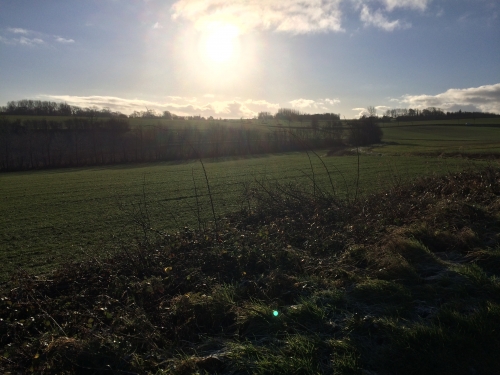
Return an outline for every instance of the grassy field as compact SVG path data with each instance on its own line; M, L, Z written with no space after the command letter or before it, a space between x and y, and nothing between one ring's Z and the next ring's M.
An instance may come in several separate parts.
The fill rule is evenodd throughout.
M498 374L500 345L500 169L491 167L472 172L462 172L439 177L423 178L350 203L335 199L318 199L282 185L280 189L260 190L254 212L235 214L221 222L218 233L183 230L140 247L129 246L112 256L71 264L41 278L18 272L5 291L0 292L0 372L7 374L136 374L347 375L443 375Z
M438 126L425 124L398 126L381 124L384 132L384 141L393 144L385 148L382 152L393 154L414 154L429 153L435 155L441 153L461 153L465 154L484 153L494 153L500 151L500 127L478 127L456 126Z
M317 151L319 156L296 153L204 161L219 230L195 231L199 224L213 219L205 176L200 162L167 163L0 174L0 373L135 374L357 374L361 375L434 374L496 374L500 366L500 278L500 170L497 157L499 134L495 127L433 126L386 127L383 145L360 149L359 166L355 149ZM335 196L323 166L321 160L331 172ZM250 204L249 212L238 211Z
M139 218L158 231L172 231L184 226L197 228L199 224L213 219L205 178L200 162L164 163L152 165L127 165L96 168L68 169L0 174L0 261L3 265L0 280L6 280L11 271L21 268L43 273L66 261L113 250L141 235L140 227L133 223ZM361 150L360 165L359 193L371 192L400 184L405 181L418 176L451 172L488 163L464 158L445 158L435 157L443 153L481 153L499 152L500 128L490 128L413 126L384 128L385 145ZM313 190L311 165L307 153L291 153L278 155L263 155L245 159L204 160L217 218L247 205L242 193L248 185L258 187L258 181L271 180L296 183ZM325 150L318 153L330 171L336 194L342 197L355 196L357 176L357 156L352 156L327 157ZM320 161L311 153L315 179L319 187L327 192L332 193L329 179Z

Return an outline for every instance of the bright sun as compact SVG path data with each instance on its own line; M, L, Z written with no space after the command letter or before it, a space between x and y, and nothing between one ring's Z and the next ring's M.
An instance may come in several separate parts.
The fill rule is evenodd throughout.
M212 26L208 31L204 43L204 47L206 55L211 61L218 63L226 62L232 59L237 52L239 46L239 42L238 38L240 33L239 27L231 24L218 24Z

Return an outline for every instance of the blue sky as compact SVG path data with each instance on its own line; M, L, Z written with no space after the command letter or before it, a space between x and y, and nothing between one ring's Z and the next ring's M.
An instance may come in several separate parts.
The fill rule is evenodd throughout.
M148 109L167 110L180 115L197 115L227 118L249 118L261 111L276 112L281 106L311 113L335 112L349 119L360 115L367 106L376 106L380 115L388 108L424 108L432 106L448 110L478 110L500 113L500 1L495 0L115 0L0 0L0 104L25 98L68 102L73 105L106 107L126 113Z

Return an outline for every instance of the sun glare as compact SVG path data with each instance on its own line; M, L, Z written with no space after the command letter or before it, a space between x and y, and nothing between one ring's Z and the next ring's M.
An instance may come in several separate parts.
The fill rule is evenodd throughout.
M205 55L212 61L218 63L226 62L235 57L239 46L239 42L238 38L240 33L239 27L231 24L218 24L213 26L208 31L204 43Z

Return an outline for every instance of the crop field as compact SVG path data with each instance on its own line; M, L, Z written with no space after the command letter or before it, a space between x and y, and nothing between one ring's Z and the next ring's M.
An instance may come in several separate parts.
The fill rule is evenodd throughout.
M166 163L8 173L0 175L0 261L2 265L0 281L5 281L13 270L21 268L36 272L45 272L66 261L110 252L143 237L142 224L160 232L173 232L185 226L196 228L213 219L205 175L199 161L177 163ZM320 160L311 153L292 153L272 155L262 155L243 159L204 160L216 218L220 219L226 214L252 205L252 201L244 196L245 189L267 182L294 183L313 192L313 180L317 183L316 192L332 193L353 200L358 186L359 195L381 190L422 175L439 174L477 167L492 162L465 158L439 158L438 154L458 151L477 153L499 151L500 129L491 127L480 128L419 126L404 128L398 127L384 128L386 145L360 150L359 185L357 158L352 149L347 156L326 157L327 149L316 152L329 170L334 189Z
M386 147L383 152L394 154L417 154L426 153L430 154L445 153L461 153L465 154L484 153L493 153L500 152L500 123L498 127L478 127L456 126L436 126L424 124L399 126L381 124L384 134L384 141L390 144L390 147Z

